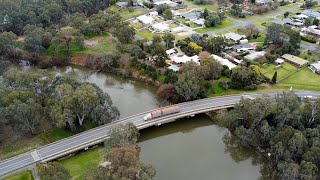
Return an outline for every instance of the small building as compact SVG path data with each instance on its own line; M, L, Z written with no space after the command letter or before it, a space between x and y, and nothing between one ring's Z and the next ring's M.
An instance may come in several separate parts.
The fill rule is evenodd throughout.
M200 12L187 12L189 13L184 13L179 15L180 17L186 19L190 21L192 21L196 20L200 18L201 14Z
M284 60L281 58L279 58L275 60L275 64L280 65L284 63Z
M301 13L309 17L314 18L320 20L320 12L312 10L305 10Z
M259 52L254 52L244 57L246 59L254 61L255 60L264 56L265 56L266 52L264 51L257 51Z
M296 56L290 55L291 54L286 54L280 57L283 57L281 58L288 62L294 65L295 66L300 68L301 67L308 64L308 61L303 59Z
M320 37L320 30L319 28L318 30L316 26L311 26L307 28L302 28L301 31L302 32L309 35L316 37Z
M284 25L288 25L298 27L300 27L304 25L304 23L300 22L298 22L296 18L296 20L293 20L289 18L284 18L282 19L278 19L274 21L273 22L277 24Z
M171 8L175 8L178 4L178 3L170 1L171 0L163 0L165 1L160 1L154 2L154 5L160 5L165 4L171 7Z
M145 25L149 25L153 24L154 20L153 17L145 15L140 15L142 16L138 16L137 19L138 21Z
M231 32L226 34L223 36L227 39L233 40L233 41L237 42L241 40L246 38L246 36L245 35L241 35L236 33Z
M225 59L221 57L214 54L210 55L212 56L212 58L219 62L222 66L223 65L227 66L230 70L236 67L236 65L231 62L227 59Z
M314 62L309 65L309 69L313 72L319 74L320 74L320 61L316 61L318 62Z
M116 5L121 8L125 8L128 7L128 2L117 2Z
M148 13L150 14L148 15L153 16L158 16L158 12L157 11L153 11Z
M233 50L240 53L240 52L244 52L252 50L254 50L254 47L250 44L242 44L240 45L234 45L232 48Z

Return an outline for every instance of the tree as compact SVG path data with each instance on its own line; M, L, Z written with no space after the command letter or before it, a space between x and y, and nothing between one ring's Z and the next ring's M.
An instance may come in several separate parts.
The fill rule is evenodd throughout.
M203 12L202 11L201 16L204 18L202 19L207 19L208 15L209 17L209 12L207 8L205 8Z
M201 70L200 72L202 75L204 79L209 80L218 79L221 75L223 67L222 66L220 63L211 57L209 58L201 58L200 61L201 68L199 69Z
M193 53L197 54L201 52L203 48L195 43L194 42L190 42L188 45L189 50Z
M310 17L304 20L306 21L304 22L305 26L309 27L309 26L313 25L313 20L314 22L313 18L310 18Z
M175 86L172 84L164 84L162 85L161 85L157 92L157 95L162 99L164 99L174 103L177 103L178 102L180 97L179 96L179 95L176 90Z
M166 19L172 19L173 15L172 11L169 9L167 9L163 11L163 17Z
M35 101L34 99L28 99L25 103L18 100L15 101L6 108L6 115L7 119L11 119L11 121L14 125L15 128L22 131L32 133L30 134L35 135L37 131L37 129L39 125L42 120L42 116L41 114L42 110L42 106L36 102Z
M231 79L231 84L232 88L239 89L253 90L257 88L256 86L260 83L258 80L257 74L252 70L250 68L246 68L242 67L243 68L236 68L232 70Z
M318 169L316 165L311 162L302 161L300 165L300 175L301 179L306 180L313 180L317 179L317 175Z
M191 72L185 72L180 75L178 80L176 84L176 89L177 93L181 95L183 97L185 101L187 101L195 99L200 92L200 89L199 80L195 74Z
M63 179L65 180L72 179L68 170L63 167L63 166L56 162L51 162L49 163L40 165L38 171L39 175L41 178L42 179L55 180L59 180Z
M313 25L319 26L319 22L320 20L318 19L314 19L313 21Z
M173 47L173 41L175 40L175 36L171 33L165 33L162 37L163 40L166 44L166 48L168 49Z
M16 40L17 40L17 35L12 32L4 32L0 34L0 54L2 54L8 56L14 56L16 54L16 50L19 44Z
M276 71L273 76L272 79L272 83L274 83L274 85L277 81L277 71Z
M92 168L87 171L84 178L86 180L112 180L111 176L108 174L110 174L108 170L107 169L103 167L98 167L100 168Z
M136 144L138 140L139 136L139 132L135 125L131 123L126 123L128 124L123 124L116 126L113 128L112 129L109 138L105 143L105 146L108 148L116 148L128 146Z
M163 14L165 10L170 9L169 5L165 4L161 4L156 6L156 10L158 13L158 14L162 15Z
M206 50L214 54L217 53L221 52L225 46L225 39L223 37L219 36L217 37L209 37L211 38L207 39L205 49L206 47Z
M287 18L289 16L290 12L285 12L284 14L284 18Z

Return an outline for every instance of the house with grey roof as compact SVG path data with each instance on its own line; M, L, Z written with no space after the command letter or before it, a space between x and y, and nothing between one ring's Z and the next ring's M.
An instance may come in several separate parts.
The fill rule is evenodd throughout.
M190 21L192 21L196 20L200 18L201 14L200 12L187 12L189 13L184 13L179 15L180 17L186 19Z
M232 48L234 51L239 52L243 52L247 51L254 50L254 47L250 44L242 44L238 45L234 45Z
M314 62L309 65L309 69L313 72L319 74L320 74L320 61L316 61L318 62Z
M128 2L117 2L116 4L118 7L123 8L128 7Z
M309 10L305 10L301 13L309 17L314 18L320 20L320 12L319 11Z
M272 0L256 0L256 4L260 4L261 5L271 3L274 1Z

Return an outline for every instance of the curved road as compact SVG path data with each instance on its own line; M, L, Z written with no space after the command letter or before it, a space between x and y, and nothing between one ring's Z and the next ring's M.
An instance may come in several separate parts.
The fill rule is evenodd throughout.
M255 98L263 95L261 94L248 94L244 96L240 94L239 95L223 96L222 97L210 98L194 101L179 104L181 111L178 113L150 120L148 122L143 121L143 117L147 112L124 118L112 123L102 126L93 129L73 136L47 145L30 152L25 153L7 160L0 162L0 177L2 177L16 171L23 169L40 162L44 162L52 160L88 147L106 140L110 131L115 125L131 122L135 124L139 129L143 129L152 126L174 121L179 118L190 116L200 113L207 112L213 110L222 109L234 106L235 103L238 103L241 97ZM296 92L297 95L302 96L307 96L320 97L320 93L305 91L301 92ZM266 93L271 96L274 96L278 93Z

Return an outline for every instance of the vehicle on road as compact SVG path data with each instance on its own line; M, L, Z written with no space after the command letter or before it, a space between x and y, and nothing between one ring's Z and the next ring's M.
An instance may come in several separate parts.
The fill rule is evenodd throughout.
M143 119L145 120L143 121L145 121L155 118L168 115L171 114L177 113L180 112L180 107L178 106L172 106L167 108L166 108L153 111L145 115Z

